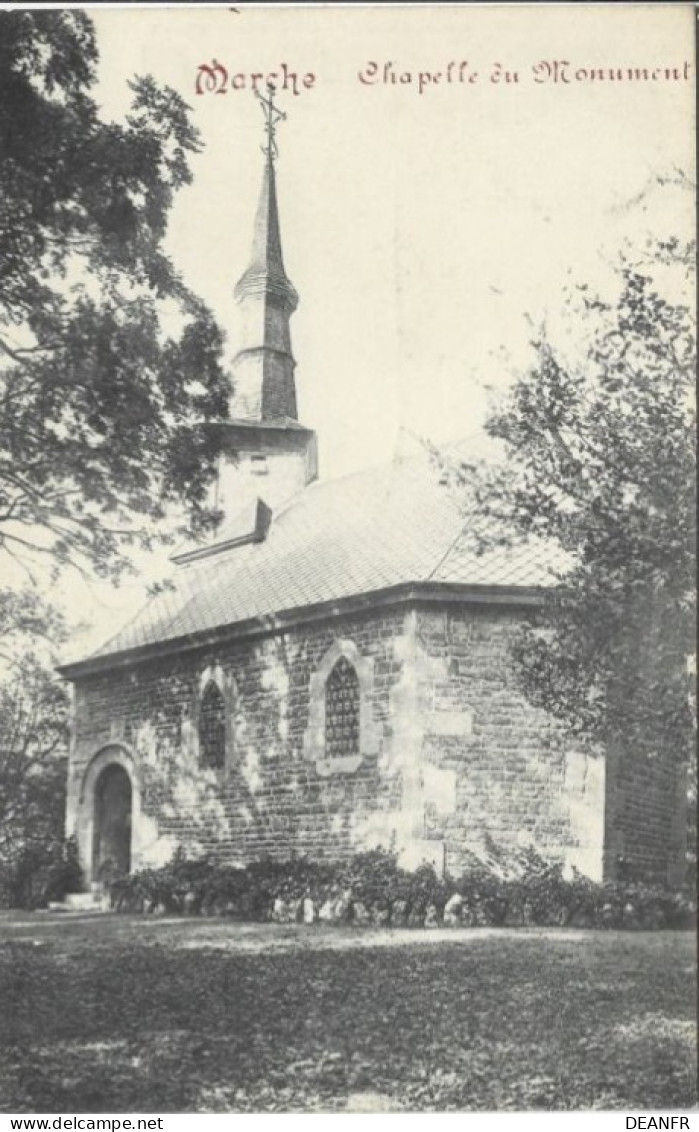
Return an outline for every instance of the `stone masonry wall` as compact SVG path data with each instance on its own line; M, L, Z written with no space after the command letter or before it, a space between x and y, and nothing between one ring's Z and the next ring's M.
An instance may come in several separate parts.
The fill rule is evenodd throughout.
M441 842L449 870L458 872L468 854L487 855L489 844L514 851L529 846L598 880L602 875L604 823L604 760L573 748L553 719L530 706L516 688L509 648L518 623L517 612L501 608L453 606L441 609L426 606L417 613L421 701L424 726L423 751L427 836Z
M348 619L224 646L204 655L191 653L85 679L75 688L74 737L69 780L68 829L78 829L82 860L90 871L92 834L91 761L101 749L107 761L113 751L132 774L135 792L132 867L165 861L177 845L214 854L235 863L266 856L284 858L295 852L320 857L342 857L357 848L356 815L399 806L400 782L392 775L379 776L378 760L390 736L389 697L400 672L404 614L400 611ZM373 687L368 697L378 743L354 773L322 777L303 749L308 724L310 679L325 653L339 637L353 641L361 655L372 661ZM226 686L230 719L227 767L222 771L200 768L195 743L197 692L206 673Z
M513 849L531 846L595 877L628 875L678 883L684 868L684 769L613 752L604 760L571 747L554 721L529 706L515 688L509 650L519 619L514 609L452 603L331 618L322 623L84 678L75 688L73 749L69 769L68 831L77 830L84 864L90 872L94 791L101 769L117 761L129 771L133 785L132 868L165 862L178 844L234 862L294 853L333 858L378 845L397 850L408 867L428 860L457 874L472 855L486 856L490 845ZM359 766L323 765L313 748L312 680L341 642L355 649L362 666L365 725ZM203 681L211 675L225 692L228 716L228 764L221 771L200 768L196 742L196 712Z
M482 855L491 840L502 847L532 845L595 876L601 876L604 802L603 762L564 748L559 731L546 716L531 709L514 689L508 651L517 623L517 611L466 605L428 606L337 618L266 637L225 644L207 653L190 653L83 679L76 687L73 752L70 765L68 829L77 829L84 863L90 870L94 787L100 767L117 760L129 770L134 786L132 868L165 861L178 844L234 862L295 853L334 859L379 844L396 850L408 867L426 860L457 873L471 852ZM315 760L309 738L313 723L312 678L338 642L351 642L363 660L363 694L368 703L361 764L349 770ZM226 695L228 714L228 756L225 770L201 769L196 748L197 697L207 677L213 676Z
M685 881L687 838L687 767L681 760L653 755L641 750L614 750L608 756L609 771L607 785L606 815L605 874L611 878L634 880L639 879L680 887Z

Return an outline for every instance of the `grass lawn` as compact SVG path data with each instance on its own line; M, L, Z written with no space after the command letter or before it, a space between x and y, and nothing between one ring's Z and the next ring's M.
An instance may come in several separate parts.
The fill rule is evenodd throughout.
M687 1108L696 1104L695 951L691 933L625 933L532 929L399 931L235 924L230 922L105 916L88 918L17 914L0 918L0 1110L4 1112L232 1112L406 1109L417 1111L451 1110Z

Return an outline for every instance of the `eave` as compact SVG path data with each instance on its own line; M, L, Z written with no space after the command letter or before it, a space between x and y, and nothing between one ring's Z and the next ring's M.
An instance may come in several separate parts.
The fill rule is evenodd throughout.
M345 615L360 614L398 606L441 603L518 608L524 609L544 606L553 592L553 587L497 586L426 582L422 583L403 583L395 586L257 617L121 651L58 666L57 671L65 678L71 681L184 653L194 653L226 643L245 641L284 632L290 629Z

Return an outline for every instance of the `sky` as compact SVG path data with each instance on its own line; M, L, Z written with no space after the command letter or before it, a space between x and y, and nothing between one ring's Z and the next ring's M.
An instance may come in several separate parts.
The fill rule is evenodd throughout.
M128 108L128 78L145 72L179 92L190 105L205 148L192 162L193 184L180 193L172 213L167 247L188 284L212 306L234 352L237 323L232 290L246 265L262 168L262 114L251 90L252 74L295 72L299 91L279 90L278 105L288 116L279 126L277 176L285 264L301 300L292 322L300 420L318 431L321 475L328 478L391 459L399 427L438 442L479 433L492 389L503 389L527 359L532 322L565 325L563 289L567 281L602 279L623 240L692 231L694 194L655 178L694 169L693 6L568 4L557 6L293 7L92 9L100 52L98 99L105 117L120 118ZM64 592L68 610L80 608L92 625L81 641L98 643L142 602L143 584L135 580L116 593L73 579ZM217 62L229 72L226 93L195 92L201 66ZM610 79L608 69L647 68L656 80Z

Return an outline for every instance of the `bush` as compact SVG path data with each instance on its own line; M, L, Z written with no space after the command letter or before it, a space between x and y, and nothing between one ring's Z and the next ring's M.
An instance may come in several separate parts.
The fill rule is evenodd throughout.
M191 899L187 902L184 910L191 914L201 913L207 915L226 914L242 919L256 919L254 895L251 875L247 870L230 866L219 866L211 870L200 889L191 889Z
M268 921L279 907L285 919L302 918L304 901L312 901L314 919L323 906L332 910L327 919L346 919L392 926L435 926L443 921L445 904L456 894L460 897L460 914L450 914L448 923L460 922L474 926L534 925L634 929L691 928L696 905L693 897L658 887L622 881L597 885L577 872L568 880L561 867L528 850L508 859L491 857L484 863L475 861L460 878L439 878L431 865L423 865L411 872L400 867L394 854L378 849L357 854L344 863L314 862L302 857L284 861L260 860L241 867L219 864L210 858L189 859L179 850L168 864L158 869L145 869L112 882L110 889L112 905L116 910L228 916L249 921ZM59 889L69 874L58 871L51 877Z
M63 900L66 895L83 891L84 887L84 879L82 869L80 865L76 837L70 837L62 844L59 851L46 869L42 899L43 903Z
M339 884L347 893L353 904L360 904L368 911L390 910L396 900L409 898L411 878L409 874L398 867L396 856L383 849L378 848L374 850L356 854L339 872L338 879Z
M168 863L160 868L144 869L125 877L119 877L108 884L112 905L118 911L154 911L159 909L169 913L178 913L190 910L190 904L197 912L201 909L206 889L216 871L216 865L208 858L188 859L183 850L179 849Z
M82 891L84 886L83 876L78 857L76 838L71 838L64 842L56 840L44 845L33 844L25 847L12 864L2 871L2 903L10 907L30 909L46 907L49 902L63 900L67 894Z

